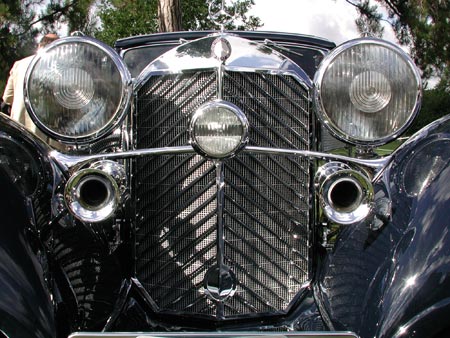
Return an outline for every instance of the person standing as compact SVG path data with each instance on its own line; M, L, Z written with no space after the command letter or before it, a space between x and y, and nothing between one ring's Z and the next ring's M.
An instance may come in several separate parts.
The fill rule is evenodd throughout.
M5 114L9 116L10 116L10 112L11 106L5 103L1 97L0 107L0 111Z
M44 134L38 130L35 124L34 124L25 108L23 88L24 86L25 75L28 67L33 59L34 55L22 59L15 62L11 70L2 98L5 103L11 106L11 118L17 121L23 125L29 130L44 140L47 140ZM44 36L39 43L38 50L44 47L60 37L56 34L51 33Z

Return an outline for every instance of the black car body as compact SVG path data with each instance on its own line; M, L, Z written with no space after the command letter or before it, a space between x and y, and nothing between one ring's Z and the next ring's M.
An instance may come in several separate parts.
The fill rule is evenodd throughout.
M443 337L449 333L450 297L449 259L450 180L450 119L446 117L424 128L389 155L377 156L377 147L398 138L408 127L421 107L421 81L413 62L398 47L374 38L356 39L337 47L331 42L314 37L279 33L222 31L155 34L116 41L116 51L88 37L68 37L54 42L34 59L27 72L25 91L26 107L40 129L65 147L56 151L8 117L0 115L1 249L0 274L0 329L7 337L220 337Z

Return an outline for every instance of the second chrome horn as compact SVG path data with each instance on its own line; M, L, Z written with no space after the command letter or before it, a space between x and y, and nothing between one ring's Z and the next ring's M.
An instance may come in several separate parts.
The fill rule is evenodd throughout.
M320 167L317 172L315 178L315 186L320 202L322 208L327 217L333 222L345 225L352 224L360 221L367 217L372 209L374 196L373 187L370 180L365 173L359 171L342 162L329 162Z

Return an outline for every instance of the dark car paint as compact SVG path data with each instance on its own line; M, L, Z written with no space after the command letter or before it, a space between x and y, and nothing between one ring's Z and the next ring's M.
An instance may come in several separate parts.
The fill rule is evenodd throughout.
M354 330L363 337L432 337L446 331L449 327L450 303L450 241L447 224L450 217L448 181L450 177L450 168L441 166L427 186L417 195L408 194L405 188L405 180L414 180L418 177L405 177L410 165L418 166L418 172L430 169L429 163L422 161L408 161L411 155L420 150L428 143L446 141L450 136L450 117L446 117L425 128L393 154L394 158L376 183L377 192L386 196L392 201L392 215L383 227L376 231L370 230L367 222L345 227L341 232L333 250L325 255L314 288L317 305L330 329ZM33 227L24 197L11 180L14 173L7 173L0 162L0 178L1 196L0 215L2 266L0 273L0 329L14 337L55 337L55 320L47 286L43 278L43 269L36 255L36 249L32 250L27 231ZM51 165L45 145L7 117L0 116L0 136L24 146L31 155L40 180L39 187L29 190L49 189L54 182L49 178ZM118 302L115 315L124 318L132 315L138 301L125 304L125 298ZM134 291L131 298L139 298L138 292ZM151 319L147 317L147 325L151 326ZM125 282L133 286L132 280ZM307 296L308 303L313 298ZM309 309L317 308L310 304Z
M344 229L334 249L326 258L316 297L323 299L322 311L326 311L334 329L353 329L363 337L389 337L394 336L431 337L447 328L448 323L442 319L450 316L450 254L450 242L447 223L450 218L448 204L450 193L447 183L450 177L450 168L444 168L422 193L416 196L408 196L403 186L404 180L415 179L402 176L408 169L404 164L426 166L426 162L408 162L407 158L418 149L423 149L423 144L435 141L437 136L444 143L450 135L450 117L425 129L411 141L396 152L393 160L379 180L392 200L392 220L378 231L370 231L364 222ZM50 337L49 332L53 332L54 321L47 289L43 280L41 268L25 237L25 229L31 226L24 199L3 169L0 183L5 191L1 205L2 226L1 249L5 254L20 253L9 256L8 263L2 270L2 290L8 290L8 295L15 293L14 298L0 297L1 326L4 331L19 330L21 337L27 337L33 329L43 337ZM6 129L13 139L24 141L23 131L5 118L0 118L3 134ZM327 279L337 280L345 290L339 295L338 288L326 287ZM354 268L345 272L345 266ZM43 156L36 151L35 157ZM39 141L34 143L38 150ZM340 311L339 307L344 307L345 311ZM130 311L137 311L129 306ZM33 137L28 135L30 141Z
M0 234L0 329L10 337L17 337L44 338L56 336L53 306L47 284L44 279L45 259L45 253L33 246L32 241L34 224L30 212L30 196L24 196L21 188L25 186L18 181L21 177L15 177L16 182L12 181L12 172L6 172L4 166L0 162ZM23 135L27 133L21 128L12 123L2 116L0 122L2 137L6 134L13 139L21 143L26 143ZM40 147L39 142L33 142L36 163L39 162L37 151ZM36 169L42 172L41 167Z
M201 38L211 34L216 34L218 31L188 31L184 32L162 33L157 34L145 35L130 37L117 40L114 47L118 50L157 43L160 44L175 43L179 43L180 40L192 40ZM246 39L260 41L268 40L277 42L281 41L289 43L302 44L313 46L325 49L331 49L336 46L332 41L327 40L312 36L297 34L280 33L259 31L224 31Z
M450 212L450 191L449 187L450 177L450 149L447 144L450 137L450 118L447 116L422 130L397 152L395 159L385 175L386 181L393 185L390 189L392 194L393 210L392 225L398 225L401 232L400 240L396 244L383 272L379 274L379 286L370 290L378 291L379 302L369 301L367 305L376 306L375 312L379 314L379 320L375 324L378 337L402 336L421 337L432 336L449 328L449 323L442 318L450 318L450 236L449 232ZM405 188L405 182L411 183L418 179L420 184L427 184L424 189L411 196ZM440 161L434 161L426 156L433 152L424 144L436 148L443 144L443 148L435 157L440 157ZM426 174L435 171L431 179L425 182L422 176L414 176L409 173L422 172ZM406 205L411 210L407 218L402 213ZM440 162L446 165L432 165ZM369 317L372 308L366 313ZM411 155L415 156L410 160Z
M450 180L450 167L447 166L424 192L412 201L412 212L407 226L394 250L390 263L380 278L381 301L367 304L377 304L377 311L380 315L376 331L378 337L386 337L408 335L419 337L436 335L444 327L449 325L446 321L442 322L440 318L450 318L450 237L449 230L450 210L448 204L450 200L450 190L447 185Z
M406 144L394 153L393 160L376 183L379 193L389 196L392 203L392 215L390 221L379 230L373 231L363 222L344 229L341 233L332 252L328 255L320 273L318 295L331 320L331 325L338 329L352 329L362 337L433 337L448 330L449 324L444 318L450 318L450 237L449 232L450 210L449 206L450 192L448 185L450 178L450 149L439 152L446 166L430 167L430 160L421 161L430 150L424 144L436 147L441 143L446 146L450 136L450 115L421 130ZM432 170L436 172L426 188L416 195L410 195L404 187L406 182L422 178L407 176L408 172L423 172L427 173ZM418 166L417 170L411 171L411 166ZM416 155L413 161L409 160L412 154Z

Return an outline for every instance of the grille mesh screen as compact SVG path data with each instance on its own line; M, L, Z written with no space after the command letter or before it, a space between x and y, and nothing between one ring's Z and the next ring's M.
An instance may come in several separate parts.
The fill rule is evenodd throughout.
M224 169L225 187L224 219L225 233L225 263L233 270L238 282L236 294L224 303L224 316L233 316L242 314L284 311L308 276L309 166L305 159L270 155L245 153L226 161ZM176 155L137 159L134 168L134 190L136 198L136 268L137 276L160 310L197 314L217 315L216 303L208 299L203 292L203 279L206 271L217 263L216 175L214 165L197 155ZM309 149L309 108L308 93L292 77L266 74L227 72L223 81L223 99L232 102L242 109L250 122L250 144L255 146L302 149ZM187 127L190 115L202 104L216 98L217 81L215 72L196 72L152 77L138 92L135 136L137 148L176 146L188 144Z

